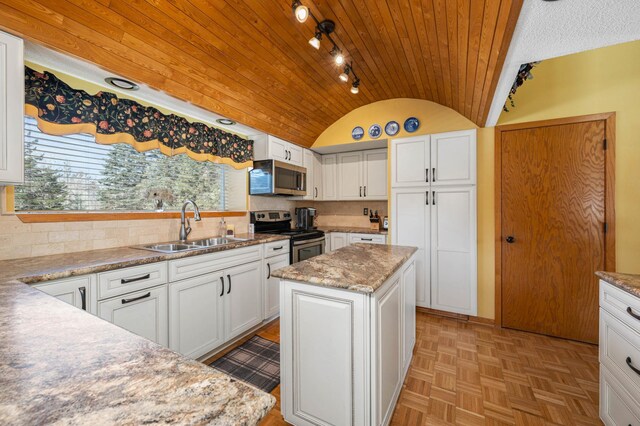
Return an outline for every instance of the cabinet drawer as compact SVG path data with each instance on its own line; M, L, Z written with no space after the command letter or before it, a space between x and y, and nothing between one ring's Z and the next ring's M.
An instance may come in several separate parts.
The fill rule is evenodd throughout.
M600 416L605 425L609 426L628 425L636 425L640 424L640 409L629 393L622 384L606 367L601 366L600 379Z
M359 243L382 244L386 244L386 236L377 234L362 234L351 233L349 236L349 244Z
M168 346L168 307L167 284L129 294L125 296L98 302L98 316L103 319L142 337L164 346Z
M167 283L167 266L166 262L162 262L115 270L98 274L98 300L109 298Z
M265 256L266 258L279 255L286 254L290 252L290 240L283 240L264 244L265 250Z
M635 297L616 287L602 280L600 282L600 307L604 309L612 315L630 327L635 331L640 333L640 298Z
M188 278L197 276L227 268L259 260L262 258L262 245L258 244L257 245L235 249L227 250L198 256L194 256L172 261L169 262L169 280L173 282Z
M611 371L617 371L624 375L632 383L637 387L632 393L640 396L640 374L636 373L633 368L640 370L640 335L618 320L610 314L605 309L600 309L600 337L599 341L600 361L603 364Z

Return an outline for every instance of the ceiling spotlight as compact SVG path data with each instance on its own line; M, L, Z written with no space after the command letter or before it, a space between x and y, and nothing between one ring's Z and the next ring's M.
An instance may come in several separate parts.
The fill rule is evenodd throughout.
M292 8L294 12L295 16L299 23L305 23L309 16L309 11L307 7L301 4L302 3L298 0L294 0L292 4Z
M314 36L309 40L309 44L316 49L319 49L320 47L320 41L322 37L322 32L320 32L317 28Z
M350 69L350 65L346 65L343 72L339 75L339 79L344 82L347 82L349 78Z
M138 85L130 81L123 79L115 77L107 77L109 78L105 78L105 82L113 86L123 90L129 90L134 91L139 89Z
M344 56L343 56L341 51L335 44L331 51L331 54L334 58L335 63L338 65L342 65L344 62Z
M223 118L219 119L217 119L216 122L223 125L234 125L237 123L234 121L229 119Z
M359 93L359 89L358 87L360 83L360 81L357 77L354 81L350 90L352 94L357 94Z

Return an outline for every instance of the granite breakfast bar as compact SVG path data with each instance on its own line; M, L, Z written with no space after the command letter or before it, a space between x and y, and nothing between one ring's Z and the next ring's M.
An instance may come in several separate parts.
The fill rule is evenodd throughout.
M272 276L281 278L280 298L281 314L280 324L281 364L281 410L286 421L296 425L339 424L374 425L388 424L412 357L415 340L415 322L416 248L373 244L355 244L273 271Z
M257 236L228 246L187 253L163 254L123 247L112 249L0 262L0 424L149 424L164 423L193 424L256 425L275 405L274 397L151 341L133 334L82 310L67 304L28 285L49 280L180 258L274 241L283 237Z

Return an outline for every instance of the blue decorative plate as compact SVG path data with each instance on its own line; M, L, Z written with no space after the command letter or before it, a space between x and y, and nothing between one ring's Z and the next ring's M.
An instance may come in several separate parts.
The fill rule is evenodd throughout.
M368 133L371 138L376 139L380 137L382 133L382 129L380 125L376 124L372 124L368 130Z
M399 123L395 121L391 121L386 124L385 129L385 133L389 136L394 136L399 132L400 126L399 128Z
M352 138L355 140L361 140L364 135L364 130L362 127L358 126L352 130Z
M416 131L419 127L420 125L420 121L415 117L409 117L404 123L404 128L407 132L412 133Z

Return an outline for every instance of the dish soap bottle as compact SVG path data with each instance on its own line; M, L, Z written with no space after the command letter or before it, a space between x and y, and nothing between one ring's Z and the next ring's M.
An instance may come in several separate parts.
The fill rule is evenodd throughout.
M225 237L227 232L227 227L224 218L221 218L219 225L218 232L219 236L221 237Z

